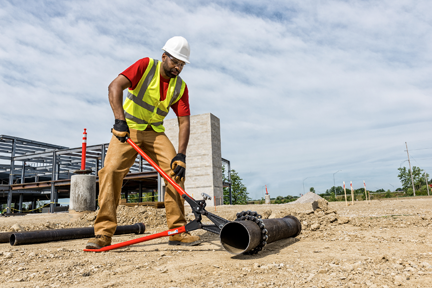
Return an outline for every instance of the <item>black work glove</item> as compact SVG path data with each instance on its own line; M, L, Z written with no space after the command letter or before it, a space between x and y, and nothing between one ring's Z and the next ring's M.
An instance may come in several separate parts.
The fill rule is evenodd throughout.
M172 178L175 174L175 180L178 181L179 179L184 182L185 176L186 165L185 163L186 155L182 154L183 153L178 153L172 160L170 165L172 170L174 170L170 172L170 174Z
M117 137L117 139L123 143L127 140L125 139L130 137L130 133L129 128L126 121L124 120L115 119L115 123L112 128L111 131L113 134L113 135Z

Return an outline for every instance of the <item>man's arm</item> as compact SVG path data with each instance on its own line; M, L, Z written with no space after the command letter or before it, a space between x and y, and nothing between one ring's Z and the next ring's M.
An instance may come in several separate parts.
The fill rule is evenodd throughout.
M190 116L181 116L183 117L178 117L179 131L179 144L178 153L182 153L182 154L186 155L186 152L190 134Z
M114 114L115 119L121 120L125 120L123 106L122 107L123 97L123 90L130 87L131 83L128 78L122 75L120 75L112 81L108 87L109 95L108 94L110 104Z

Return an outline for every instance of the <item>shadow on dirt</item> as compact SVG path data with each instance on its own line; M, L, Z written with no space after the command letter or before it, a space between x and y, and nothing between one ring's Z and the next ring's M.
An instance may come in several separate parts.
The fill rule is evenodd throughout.
M243 260L258 259L265 258L272 255L280 253L281 250L290 246L300 241L299 239L295 238L289 238L280 240L277 241L269 244L264 247L264 249L256 254L252 255L243 255L245 254L233 256L232 258L238 260Z

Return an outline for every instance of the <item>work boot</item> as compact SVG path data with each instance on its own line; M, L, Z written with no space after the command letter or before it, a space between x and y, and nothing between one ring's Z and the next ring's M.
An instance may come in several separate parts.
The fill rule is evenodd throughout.
M91 238L87 243L86 245L86 249L100 249L106 246L112 245L111 244L111 242L112 238L108 236L102 235L96 235L95 238Z
M184 233L178 234L169 237L169 245L173 245L192 246L200 245L201 241L199 236L192 236L190 233L186 232Z

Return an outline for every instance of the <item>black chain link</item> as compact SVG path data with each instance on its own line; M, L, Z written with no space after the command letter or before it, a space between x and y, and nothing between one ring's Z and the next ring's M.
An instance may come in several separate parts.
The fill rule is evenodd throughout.
M260 251L267 245L268 235L268 231L266 228L261 215L254 211L246 210L248 211L243 211L236 214L237 217L235 221L252 221L256 223L259 227L261 230L261 236L262 236L260 244L253 249L247 252L246 252L242 254L248 255L252 255L256 254Z

